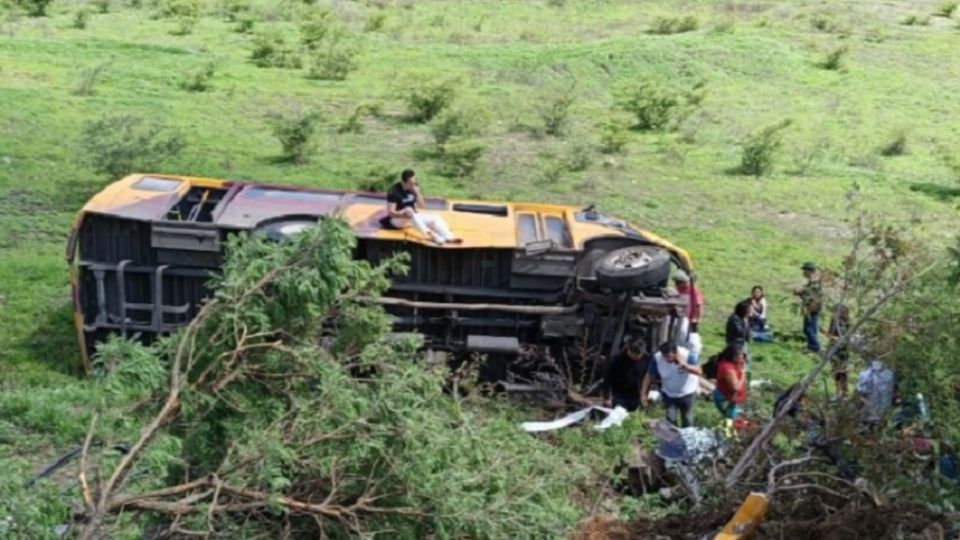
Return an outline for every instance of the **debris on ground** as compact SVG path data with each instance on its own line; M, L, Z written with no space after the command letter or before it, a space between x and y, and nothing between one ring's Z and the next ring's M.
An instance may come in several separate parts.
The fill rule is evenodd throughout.
M597 430L605 430L611 427L618 426L626 419L629 414L623 407L618 406L613 409L597 406L590 406L551 421L537 421L525 422L521 424L521 429L527 432L539 432L556 430L571 426L582 421L594 411L599 411L606 415L602 421L593 427Z

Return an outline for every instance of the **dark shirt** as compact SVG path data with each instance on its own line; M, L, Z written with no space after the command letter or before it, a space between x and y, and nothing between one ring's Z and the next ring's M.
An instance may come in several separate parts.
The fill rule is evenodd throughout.
M401 211L408 207L416 209L416 204L417 198L415 193L404 189L402 183L398 182L391 187L387 194L387 202L396 206L393 208L397 211Z
M612 395L624 399L640 399L640 385L647 369L649 358L645 357L639 361L634 361L625 354L619 354L612 359L608 368L605 379L605 384L610 390Z
M742 345L746 343L749 339L749 330L744 319L733 313L727 320L725 336L727 345L737 344Z

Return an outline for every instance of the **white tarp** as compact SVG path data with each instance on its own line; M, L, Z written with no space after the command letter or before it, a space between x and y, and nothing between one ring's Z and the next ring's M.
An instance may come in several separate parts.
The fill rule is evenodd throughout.
M622 407L618 406L612 409L596 406L592 406L571 413L551 421L531 422L525 422L521 424L521 429L527 432L538 432L549 431L564 428L580 422L586 418L592 410L597 410L606 413L605 419L593 427L598 430L604 430L612 427L621 425L623 421L630 414Z

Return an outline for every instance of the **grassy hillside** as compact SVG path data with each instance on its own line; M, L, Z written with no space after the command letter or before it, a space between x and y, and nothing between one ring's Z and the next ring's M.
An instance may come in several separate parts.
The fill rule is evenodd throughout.
M799 281L799 264L806 259L834 265L844 251L847 190L858 184L866 208L897 224L918 219L938 243L954 236L957 224L960 96L960 29L955 19L937 15L938 2L620 2L612 0L394 1L319 1L312 10L330 8L360 49L355 68L343 81L308 79L305 69L259 68L250 61L255 34L275 30L296 46L305 9L297 3L210 1L188 29L177 17L161 16L167 1L136 7L114 0L103 14L91 3L55 0L43 18L8 12L0 28L0 422L0 447L19 457L23 473L36 461L82 439L84 405L98 400L95 383L77 379L63 243L76 209L110 179L96 172L82 142L84 125L107 114L125 113L163 121L183 133L184 152L157 165L162 172L348 188L412 165L429 192L449 196L590 203L676 241L692 253L709 303L704 335L711 350L720 343L725 314L755 283L767 286L776 329L792 333L797 325L789 292ZM481 128L470 140L484 147L476 172L466 178L442 177L429 126L408 121L403 89L436 80L453 81L457 92L452 108L465 110ZM680 91L705 83L705 99L667 131L627 131L624 151L605 155L599 149L604 120L626 129L632 119L616 106L619 94L645 80ZM283 162L266 118L293 106L321 112L317 154L304 166ZM759 177L736 175L742 141L751 133L790 118L773 173ZM758 348L756 375L784 385L809 363L794 341ZM573 96L568 128L562 137L544 135L539 108L563 95ZM186 77L212 63L215 67L207 91L191 92L181 86ZM381 111L361 118L362 132L340 133L343 123L363 103ZM689 15L697 28L672 35L650 32ZM885 156L881 150L902 134L906 149L901 155ZM76 91L96 66L103 66L84 96ZM841 49L839 70L823 67L828 53ZM250 32L236 32L240 23L230 18L254 20ZM250 8L238 17L229 15L236 4ZM77 28L80 11L88 13L85 28Z

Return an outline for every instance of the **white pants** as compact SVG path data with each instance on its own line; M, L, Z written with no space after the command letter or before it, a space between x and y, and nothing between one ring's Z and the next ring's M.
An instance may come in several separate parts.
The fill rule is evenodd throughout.
M423 235L428 238L443 242L447 242L455 238L444 219L440 216L423 212L415 212L412 218L392 218L392 223L399 228L406 228L412 225Z

